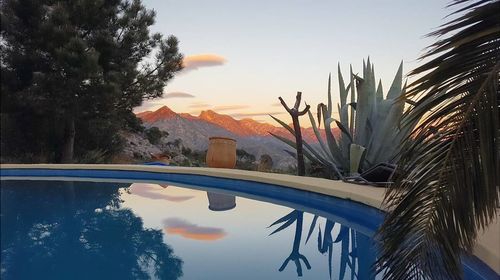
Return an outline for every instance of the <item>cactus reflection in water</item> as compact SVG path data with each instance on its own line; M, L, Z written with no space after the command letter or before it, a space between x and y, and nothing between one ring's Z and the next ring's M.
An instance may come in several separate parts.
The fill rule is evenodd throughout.
M350 275L349 279L374 279L375 277L371 265L376 261L376 256L371 238L339 223L325 219L323 230L318 220L320 217L316 215L312 219L306 239L304 243L307 244L315 229L318 228L317 248L319 253L323 254L328 254L328 269L331 280L333 275L334 260L335 258L339 264L337 277L332 279L345 279L349 267ZM304 215L302 211L295 210L274 222L268 227L272 227L281 224L278 228L273 231L270 235L277 233L295 224L295 233L293 242L292 251L278 270L283 271L291 260L295 263L298 277L303 276L302 261L308 270L311 269L311 265L307 259L307 257L300 253L300 244L302 240L302 235ZM340 256L334 256L334 251L338 251L333 244L339 244L340 248Z

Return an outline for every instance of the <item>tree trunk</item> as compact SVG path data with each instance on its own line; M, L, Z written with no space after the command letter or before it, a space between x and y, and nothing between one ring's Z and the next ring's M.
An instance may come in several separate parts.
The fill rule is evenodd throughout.
M299 108L301 100L301 92L297 92L296 101L293 108L289 108L283 99L279 97L280 102L292 118L294 128L294 132L296 140L297 162L297 174L300 176L305 176L305 168L303 152L302 141L301 129L299 121L299 116L305 115L309 110L310 106L306 104L304 111L299 111Z
M70 115L66 121L64 132L64 137L62 150L61 163L72 163L73 161L74 146L75 134L75 124L74 117Z
M298 118L298 116L293 116L292 118L294 129L296 136L296 141L297 161L297 172L298 176L305 176L305 166L303 152L303 147L301 131L300 124Z

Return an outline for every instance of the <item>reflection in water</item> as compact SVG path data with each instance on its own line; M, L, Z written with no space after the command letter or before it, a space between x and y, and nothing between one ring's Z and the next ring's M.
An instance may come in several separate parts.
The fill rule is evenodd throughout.
M160 230L144 229L142 220L127 209L118 209L120 205L119 188L126 186L118 183L38 182L31 182L1 181L1 275L2 279L146 279L154 278L165 279L177 279L182 276L182 260L175 256L172 249L163 242L163 235Z
M286 228L295 222L296 224L294 242L293 241L292 251L289 256L285 260L279 269L279 271L283 271L292 259L295 263L298 276L302 276L302 266L300 261L302 260L308 270L312 268L309 262L306 257L299 252L302 233L303 219L303 212L301 211L295 210L290 213L274 222L270 227L279 224L283 223L280 227L271 233L271 235L276 233Z
M170 234L177 234L189 239L199 240L206 241L212 241L220 239L226 236L226 232L220 228L208 227L204 227L193 224L185 220L177 218L168 218L163 221L164 227L164 231Z
M236 200L235 196L227 195L218 193L208 192L207 191L207 195L209 202L209 206L208 208L213 211L226 211L232 209L236 207Z
M194 198L194 196L174 196L161 193L157 192L160 190L158 187L162 187L164 189L168 187L168 185L147 184L145 183L134 183L130 185L128 191L132 194L147 198L158 200L156 199L160 199L165 200L173 202L182 202Z
M328 253L328 269L331 280L332 278L333 258L339 255L334 253L334 244L339 243L340 247L340 260L335 260L340 262L338 274L334 279L344 279L348 268L350 272L350 279L374 279L375 277L371 267L376 258L375 250L371 238L352 229L330 220L326 220L323 232L321 227L317 222L319 217L315 215L312 220L305 243L308 242L317 225L318 225L318 241L317 248L319 253L324 254ZM302 211L295 210L290 213L275 221L270 227L280 224L283 224L272 232L271 235L281 231L294 223L296 225L294 238L291 255L286 258L279 270L283 271L291 259L295 262L298 277L303 275L300 261L301 259L309 270L311 267L306 257L299 253L299 248L302 237L303 215ZM333 238L336 231L336 238Z

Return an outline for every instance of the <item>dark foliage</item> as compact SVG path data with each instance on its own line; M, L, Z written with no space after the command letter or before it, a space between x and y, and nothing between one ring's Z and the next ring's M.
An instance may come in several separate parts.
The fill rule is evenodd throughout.
M403 152L393 184L386 193L386 202L391 210L380 231L379 236L382 242L379 269L386 272L385 279L461 279L463 275L460 255L471 253L479 231L485 228L497 216L500 193L500 116L499 112L500 102L500 1L485 0L477 1L456 0L452 6L460 6L453 19L431 34L439 39L423 58L430 58L427 62L412 72L418 79L410 86L406 97L415 101L413 107L405 113L402 126L421 119L402 148Z
M152 128L145 129L144 132L148 140L151 144L155 145L159 143L162 137L164 137L168 136L168 133L159 129L158 127L150 127Z
M138 217L129 209L121 209L120 188L129 187L125 184L82 182L33 182L10 181L2 183L2 209L1 237L2 249L2 279L149 279L153 276L157 279L179 279L182 275L182 260L175 256L172 248L163 242L163 235L161 230L145 228L142 219Z
M165 39L159 34L150 34L149 27L154 24L155 12L145 8L140 1L95 1L91 0L75 1L54 1L6 0L1 2L1 90L2 156L31 155L41 161L72 161L73 155L78 156L90 150L103 150L111 154L120 149L117 131L125 129L141 131L140 123L131 112L133 108L140 105L144 99L155 98L162 95L164 86L182 66L182 57L178 52L178 40L172 36Z

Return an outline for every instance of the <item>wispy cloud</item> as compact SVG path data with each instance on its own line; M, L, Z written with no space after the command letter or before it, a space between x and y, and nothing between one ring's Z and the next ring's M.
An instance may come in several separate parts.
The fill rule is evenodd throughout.
M138 107L137 112L145 111L149 110L153 110L169 103L166 99L179 98L195 98L196 96L190 93L184 92L169 92L164 94L161 98L153 100L148 100L143 103L142 106Z
M224 111L226 111L237 110L249 108L251 106L245 105L224 105L222 106L216 106L211 109L215 111L217 112Z
M212 54L197 54L199 55L194 55L186 56L183 61L184 71L196 70L202 67L207 67L220 66L225 64L227 60L223 57L218 55Z
M196 102L198 103L193 103L188 106L190 108L195 108L193 109L202 108L207 108L211 107L211 105L206 103L202 103Z
M257 112L255 113L240 113L230 114L230 116L237 118L254 117L262 116L275 115L281 115L285 113L286 112Z
M229 105L213 106L209 104L201 102L197 102L189 105L188 107L194 109L191 113L199 113L199 110L212 110L216 112L222 112L227 111L240 110L250 108L250 106L246 105Z
M163 98L193 98L196 96L194 95L189 93L183 92L170 92L163 95Z
M132 194L151 199L158 200L165 200L173 202L182 202L194 198L194 196L175 196L159 193L157 192L162 190L159 185L139 183L135 183L130 186L129 190Z
M220 239L226 236L226 232L220 228L199 226L191 223L185 220L177 218L168 218L164 220L163 219L164 231L170 234L179 235L185 238L204 241L212 241Z
M274 102L276 103L272 103L271 106L276 107L280 107L283 105L279 102Z

